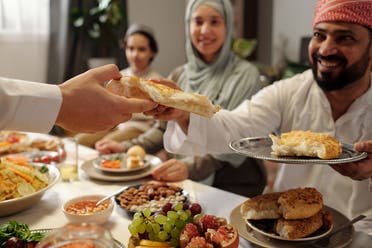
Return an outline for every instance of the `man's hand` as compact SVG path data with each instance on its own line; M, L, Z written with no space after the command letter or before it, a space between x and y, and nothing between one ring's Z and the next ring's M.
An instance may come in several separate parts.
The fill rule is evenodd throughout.
M185 133L187 133L189 121L190 113L185 111L165 106L161 105L157 106L159 107L144 112L145 115L151 116L155 119L163 121L168 121L173 120L177 122ZM150 80L156 83L162 84L175 89L180 89L176 82L170 80L164 79L152 79Z
M180 160L172 159L171 159L166 161L162 164L156 167L153 172L152 175L156 180L163 181L171 181L169 182L177 181L181 181L187 179L189 174L188 173L188 169L186 165L182 162Z
M341 174L345 176L347 176L355 180L362 180L367 179L372 177L372 140L368 140L370 141L359 142L354 144L354 146L355 150L361 152L363 151L368 153L368 157L362 160L356 162L344 164L331 165L331 167L337 171Z
M103 139L98 141L95 144L95 148L100 154L104 154L119 153L126 152L122 144L116 141Z
M150 100L130 99L115 95L104 88L104 83L112 79L119 79L121 75L116 65L106 65L98 68L92 69L69 80L59 86L62 94L63 102L56 121L56 124L68 130L83 132L93 132L110 129L118 124L131 119L132 113L140 113L154 108L158 105Z

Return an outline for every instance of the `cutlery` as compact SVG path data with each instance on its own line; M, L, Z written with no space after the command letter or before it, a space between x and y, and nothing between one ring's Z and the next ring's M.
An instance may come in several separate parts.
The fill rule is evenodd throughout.
M314 241L310 243L312 248L313 247L320 248L324 247L328 247L326 245L322 244L316 244L320 241L326 241L328 244L330 237L346 228L363 219L367 216L364 215L359 215L351 220L333 229L329 234ZM319 243L323 243L325 242L321 242ZM323 240L326 239L328 240Z
M125 190L130 186L128 185L121 188L121 189L116 191L113 193L102 198L101 200L97 201L95 205L97 206L104 202L106 200L112 197Z

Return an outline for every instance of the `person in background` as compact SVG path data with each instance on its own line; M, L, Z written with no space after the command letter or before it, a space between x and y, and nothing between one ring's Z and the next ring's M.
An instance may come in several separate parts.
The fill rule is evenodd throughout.
M169 79L178 83L179 87L186 91L205 95L215 104L227 109L232 109L238 106L241 102L255 94L261 87L257 68L247 61L240 58L230 50L234 32L234 19L232 7L229 0L194 0L189 2L186 11L186 49L187 63L177 68L170 74ZM200 156L180 156L169 154L171 158L156 168L153 173L153 177L158 180L169 181L177 181L189 178L193 180L199 181L230 191L243 195L251 196L261 193L266 184L265 171L261 164L256 160L237 155L227 155L214 156L210 155ZM151 130L137 139L123 144L110 141L97 142L96 148L100 153L123 152L134 144L143 146L148 153L156 152L163 148L163 134L165 126L165 122L157 122Z
M127 121L132 117L132 113L138 113L155 108L157 104L149 100L130 99L113 94L105 89L103 86L106 81L113 79L119 79L121 75L118 68L114 65L108 65L92 69L73 78L59 85L44 84L0 77L0 130L7 129L45 133L50 131L55 123L67 130L86 132L94 132L111 128L119 123Z
M129 27L125 35L121 40L121 46L124 50L129 66L129 67L119 71L124 75L134 76L146 79L158 79L162 78L161 74L152 68L151 64L158 52L158 46L153 32L151 28L142 24L135 23ZM122 141L132 139L143 133L151 127L154 122L152 118L147 117L142 114L135 114L131 120L120 124L113 129L103 131L91 134L81 133L77 134L75 137L78 143L90 147L94 147L95 143L100 140L109 140Z
M372 235L372 185L371 170L372 106L371 70L372 66L372 0L341 0L335 1L317 0L313 25L313 35L308 48L311 69L288 79L282 80L264 88L249 101L245 101L233 111L221 110L212 119L200 118L199 116L175 109L160 107L145 113L162 120L168 120L167 127L164 137L166 148L169 152L191 154L218 154L230 152L228 145L230 141L248 137L267 136L271 133L279 134L295 130L310 130L329 134L344 143L355 144L356 149L369 152L369 157L363 161L333 166L326 166L321 164L303 165L296 165L281 164L273 189L279 192L293 188L309 186L317 188L323 195L324 204L333 208L351 218L363 214L368 217L355 224L356 229ZM342 173L337 173L332 168ZM368 141L361 144L360 141Z

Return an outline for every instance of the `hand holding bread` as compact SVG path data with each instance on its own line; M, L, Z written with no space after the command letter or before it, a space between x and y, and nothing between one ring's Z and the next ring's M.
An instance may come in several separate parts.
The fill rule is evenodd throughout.
M206 117L212 117L220 108L219 106L213 105L207 97L199 94L184 92L178 89L174 82L173 84L168 80L156 81L158 82L147 80L132 76L124 76L119 80L111 80L106 86L108 90L118 95L124 96L129 98L150 99L157 103L165 106L183 110L189 112L191 112Z

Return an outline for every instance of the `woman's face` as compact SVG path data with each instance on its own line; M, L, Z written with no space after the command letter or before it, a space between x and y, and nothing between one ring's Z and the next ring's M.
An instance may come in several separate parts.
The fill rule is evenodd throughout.
M138 33L129 36L127 39L125 51L126 57L131 68L134 72L141 72L147 69L151 62L151 58L154 56L154 52L150 49L149 42L149 41L146 36L143 35Z
M206 63L211 63L215 58L223 45L225 39L226 31L226 27L225 22L222 15L215 9L207 5L202 5L198 6L192 15L190 25L190 32L191 40L193 45L201 55L203 59Z

